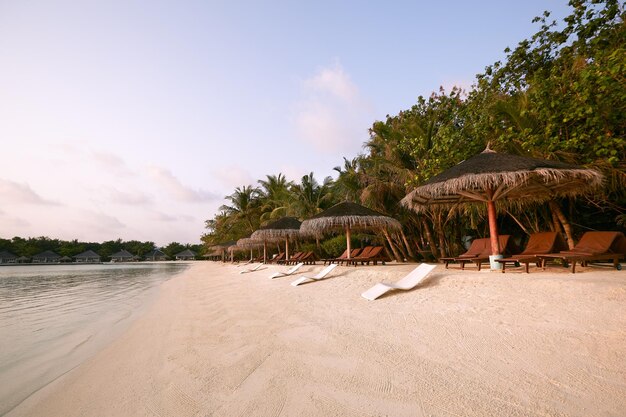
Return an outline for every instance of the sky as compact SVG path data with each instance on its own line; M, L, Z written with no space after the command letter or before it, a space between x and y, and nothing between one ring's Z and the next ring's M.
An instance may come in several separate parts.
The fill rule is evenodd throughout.
M313 171L318 181L334 173L332 168L362 152L372 123L411 107L419 96L456 85L468 89L486 66L504 58L504 51L539 30L531 19L549 9L557 21L570 13L566 1L480 1L294 1L26 0L0 0L0 238L48 236L67 240L101 241L118 239L152 241L161 246L173 241L196 244L205 230L205 220L212 218L235 188L281 172L294 181Z

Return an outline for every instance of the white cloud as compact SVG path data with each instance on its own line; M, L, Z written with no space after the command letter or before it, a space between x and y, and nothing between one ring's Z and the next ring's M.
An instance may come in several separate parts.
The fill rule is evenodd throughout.
M230 165L231 166L222 167L218 170L214 170L212 174L217 180L221 182L223 186L231 192L234 188L246 185L256 185L256 181L248 171L238 166Z
M354 84L348 75L339 64L335 64L332 68L322 68L312 77L304 81L304 86L315 94L326 93L338 99L348 103L358 101L359 97L358 88Z
M150 170L152 176L159 186L166 190L172 197L179 201L195 203L211 201L220 198L220 197L213 193L200 189L193 189L182 184L179 179L174 176L169 170L161 167L152 167Z
M303 97L297 105L294 121L297 136L302 140L310 144L320 151L330 154L335 154L339 152L352 153L357 153L368 136L367 130L374 119L373 113L370 105L362 96L348 74L338 63L330 67L319 69L317 73L310 78L303 81Z
M129 168L123 158L119 156L109 152L97 151L93 151L91 154L92 158L102 167L108 171L118 175L125 175L123 176L133 175L133 172Z
M125 205L130 205L134 206L139 205L143 206L151 204L153 201L152 197L144 193L137 191L130 191L128 192L119 190L114 188L109 188L108 193L110 202Z
M0 198L4 204L20 204L43 205L57 205L58 203L45 199L35 192L29 185L24 183L22 184L8 180L0 179Z

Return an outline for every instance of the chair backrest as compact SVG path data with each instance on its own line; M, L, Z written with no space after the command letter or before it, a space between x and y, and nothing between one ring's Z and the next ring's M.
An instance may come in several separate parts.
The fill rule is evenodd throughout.
M378 257L380 255L384 248L383 246L374 246L368 255L367 257L370 258Z
M262 263L257 265L253 268L249 270L251 271L255 271L262 267L263 264Z
M348 251L348 249L347 249L336 259L347 259Z
M589 232L585 232L578 243L570 252L578 253L582 253L594 255L610 252L613 244L620 236L623 237L622 232L598 231L591 231Z
M362 249L360 248L355 248L357 249L352 249L351 254L350 252L350 257L353 258L358 256L362 253Z
M334 269L339 265L332 263L318 273L315 277L317 279L323 278Z
M490 242L489 238L481 238L475 239L471 242L470 248L464 253L458 256L461 257L475 257L480 255L484 253L488 247L490 250Z
M368 257L370 253L374 248L373 246L367 246L361 250L359 254L358 252L357 255L352 255L351 253L351 257Z
M428 263L422 263L416 268L407 275L401 279L396 282L397 285L408 286L415 286L424 278L434 269L436 268L436 265L426 264Z
M532 255L552 253L567 249L567 246L560 232L539 232L531 235L524 250L520 255Z
M288 259L294 261L296 260L299 260L303 255L305 253L301 252L297 252Z

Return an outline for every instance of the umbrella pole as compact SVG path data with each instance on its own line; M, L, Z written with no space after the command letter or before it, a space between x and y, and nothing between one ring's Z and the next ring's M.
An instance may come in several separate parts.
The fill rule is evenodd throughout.
M349 227L346 227L346 231L347 247L347 259L350 259L351 255L351 231Z
M500 253L498 232L497 223L497 217L496 213L495 202L491 199L487 201L488 217L490 233L491 251L493 255L499 255Z
M266 263L267 257L267 245L265 240L263 243L263 263Z
M289 249L288 238L286 239L285 252L285 259L286 261L289 260Z

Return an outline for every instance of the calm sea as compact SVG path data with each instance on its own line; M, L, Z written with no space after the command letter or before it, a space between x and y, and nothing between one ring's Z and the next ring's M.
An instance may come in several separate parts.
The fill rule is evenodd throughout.
M8 412L33 393L73 368L95 353L126 328L157 292L159 284L185 269L189 265L174 263L140 264L65 265L35 266L0 266L0 416Z

